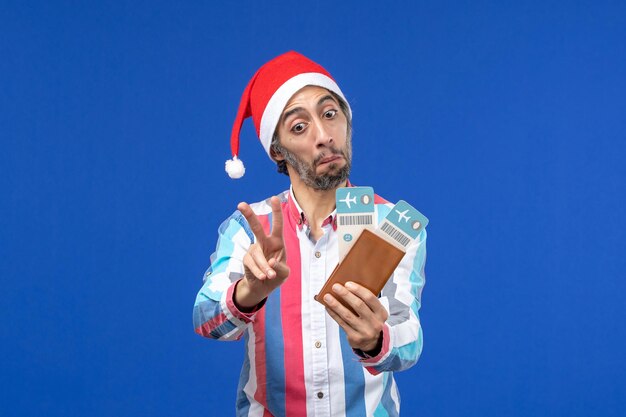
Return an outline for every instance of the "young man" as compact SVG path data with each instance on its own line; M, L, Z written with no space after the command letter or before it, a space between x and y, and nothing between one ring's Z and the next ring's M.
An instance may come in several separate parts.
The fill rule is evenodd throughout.
M333 296L326 295L327 308L313 299L338 263L338 242L336 230L335 190L347 186L351 163L351 110L343 94L326 69L298 53L290 52L273 59L260 68L245 89L231 138L233 159L227 162L227 172L233 177L243 176L243 165L238 158L239 132L244 119L251 116L266 152L290 178L291 188L279 195L255 204L240 203L233 215L220 226L217 248L194 306L194 327L199 335L220 340L246 339L246 356L241 373L236 406L238 416L342 416L399 415L400 398L392 373L411 367L417 360L422 350L422 333L418 317L426 253L425 230L411 246L379 297L357 284L335 285ZM379 222L387 215L392 205L376 195L375 204ZM355 315L337 300L342 299L354 309Z

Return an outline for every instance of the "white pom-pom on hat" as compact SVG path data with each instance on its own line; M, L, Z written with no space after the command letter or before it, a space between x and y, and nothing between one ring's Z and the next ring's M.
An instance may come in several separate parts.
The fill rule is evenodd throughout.
M233 158L225 162L225 169L231 179L238 179L242 177L245 172L245 168L243 162L235 156Z

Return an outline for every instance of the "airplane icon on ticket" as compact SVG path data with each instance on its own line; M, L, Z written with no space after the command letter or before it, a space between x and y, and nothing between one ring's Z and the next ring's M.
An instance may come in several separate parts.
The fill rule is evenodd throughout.
M341 202L345 203L349 210L351 207L351 203L356 204L356 196L350 198L350 192L348 192L346 196L343 200L338 200Z
M406 211L400 212L399 210L395 210L398 215L399 215L398 222L402 221L404 218L405 222L408 222L410 218L410 216L406 216L406 215L409 210L408 208Z

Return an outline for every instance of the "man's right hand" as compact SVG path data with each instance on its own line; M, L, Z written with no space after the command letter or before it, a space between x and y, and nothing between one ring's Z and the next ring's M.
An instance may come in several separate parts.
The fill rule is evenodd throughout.
M237 306L244 310L252 309L268 296L272 291L283 283L289 274L289 268L286 263L286 253L283 236L283 220L279 197L272 197L270 201L272 209L273 223L271 233L266 235L262 225L249 205L244 202L238 204L237 208L243 214L256 238L256 242L251 245L243 259L245 274L245 278L239 281L235 290L234 299Z

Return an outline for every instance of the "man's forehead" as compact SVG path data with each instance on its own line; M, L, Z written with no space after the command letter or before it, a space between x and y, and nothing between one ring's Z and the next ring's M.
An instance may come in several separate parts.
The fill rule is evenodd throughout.
M333 95L330 91L325 88L317 86L308 85L302 88L292 95L288 102L283 110L283 114L288 111L289 111L291 107L296 107L311 99L317 100L317 104L324 99L329 98L336 101Z

